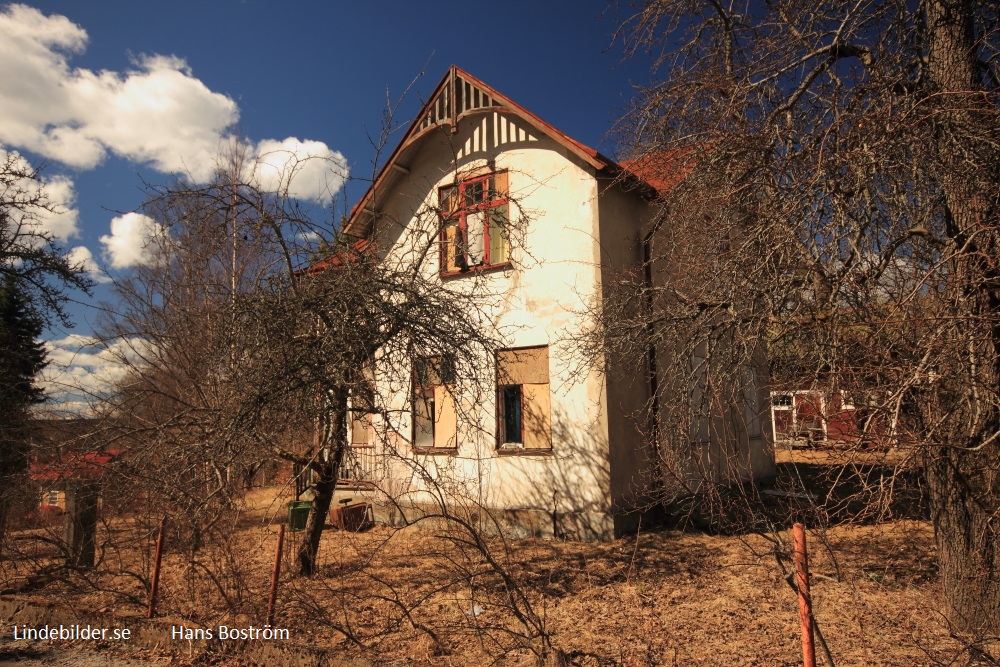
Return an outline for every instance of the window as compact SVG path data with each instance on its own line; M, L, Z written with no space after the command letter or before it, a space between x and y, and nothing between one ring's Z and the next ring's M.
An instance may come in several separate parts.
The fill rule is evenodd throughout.
M366 447L373 446L373 426L371 420L371 415L361 411L355 410L351 410L351 445L355 447Z
M547 347L537 347L497 351L498 397L498 421L497 428L498 446L505 450L551 450L550 394Z
M414 364L412 402L413 437L412 441L414 449L423 450L457 448L457 417L454 398L455 371L453 359L436 357L425 359L417 359Z
M369 362L362 367L361 378L351 390L349 418L350 442L353 447L370 447L375 445L375 439L373 417L375 412L376 396L374 375L373 368Z
M59 490L49 490L47 493L46 504L49 506L57 506L59 502Z
M439 190L439 200L443 224L441 239L441 275L453 275L472 270L506 265L509 261L509 210L507 172L497 172L464 180L457 184L444 187Z
M772 392L772 405L776 408L791 408L793 404L793 398L791 393L784 393Z

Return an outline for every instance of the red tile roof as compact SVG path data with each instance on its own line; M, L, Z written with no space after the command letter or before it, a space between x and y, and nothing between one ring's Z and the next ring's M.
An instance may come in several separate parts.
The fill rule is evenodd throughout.
M62 455L59 460L51 463L32 463L30 469L30 478L36 480L98 479L103 475L108 464L120 457L125 452L121 450L108 450L99 452L73 452Z

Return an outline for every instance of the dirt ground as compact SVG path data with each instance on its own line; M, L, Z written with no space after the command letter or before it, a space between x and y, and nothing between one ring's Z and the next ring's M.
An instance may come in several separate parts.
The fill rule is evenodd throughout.
M466 531L440 526L397 530L382 525L362 534L325 531L318 576L302 580L289 574L297 534L289 533L275 625L289 629L289 640L388 665L533 665L543 645L532 630L541 627L568 664L581 666L750 665L777 667L802 664L797 601L786 580L790 542L789 531L721 535L660 529L602 544L527 539L507 542L492 539L481 545ZM890 521L813 525L809 533L815 619L838 667L869 665L970 665L971 652L960 636L953 635L941 613L932 534L925 519L892 517ZM262 624L282 499L264 488L248 495L246 511L228 522L228 538L211 541L196 554L170 548L164 559L160 615L189 627ZM51 578L19 596L140 620L146 599L145 583L152 540L123 520L104 529L105 558L98 573ZM46 560L44 543L39 543L32 559L0 564L5 589L24 579L25 569ZM218 658L203 657L204 664L218 664Z

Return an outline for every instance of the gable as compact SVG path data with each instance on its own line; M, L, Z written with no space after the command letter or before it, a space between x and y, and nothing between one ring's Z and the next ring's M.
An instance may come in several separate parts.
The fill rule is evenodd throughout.
M499 143L530 141L538 136L544 135L597 171L609 169L619 173L620 169L614 161L569 137L483 82L455 66L451 66L380 171L373 184L351 211L343 232L354 236L366 237L370 234L372 223L380 208L381 199L391 191L400 178L410 173L410 164L419 150L423 138L433 133L447 132L455 135L462 120L477 115L485 129L491 124L489 129ZM460 151L469 152L474 147L460 147Z

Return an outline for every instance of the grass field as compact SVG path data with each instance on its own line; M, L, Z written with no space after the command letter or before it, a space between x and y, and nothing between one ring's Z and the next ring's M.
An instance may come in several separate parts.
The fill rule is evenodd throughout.
M572 665L744 665L779 666L801 664L797 601L785 578L790 537L787 531L719 535L671 530L646 531L609 543L595 544L527 539L489 542L492 563L466 541L467 535L452 530L378 527L361 534L325 531L319 576L302 580L286 573L295 536L291 533L275 624L289 628L292 641L337 648L342 654L411 665L534 664L538 640L529 640L511 593L521 592L553 644ZM953 636L941 614L932 534L926 520L889 509L890 520L849 522L837 518L815 523L809 533L816 621L839 667L867 665L972 665L962 637ZM282 501L271 488L248 493L245 510L232 518L227 540L213 540L194 555L170 549L164 559L160 612L180 623L204 625L262 623ZM135 527L122 520L104 527L105 558L97 572L50 578L20 596L137 619L143 614L146 591L140 576L147 572L151 539L134 540ZM827 464L814 456L783 463L785 483L823 484ZM57 554L39 541L31 558L2 563L5 589ZM870 483L874 473L867 462L857 464L865 483L850 485L841 478L847 496ZM828 487L816 494L838 502Z

